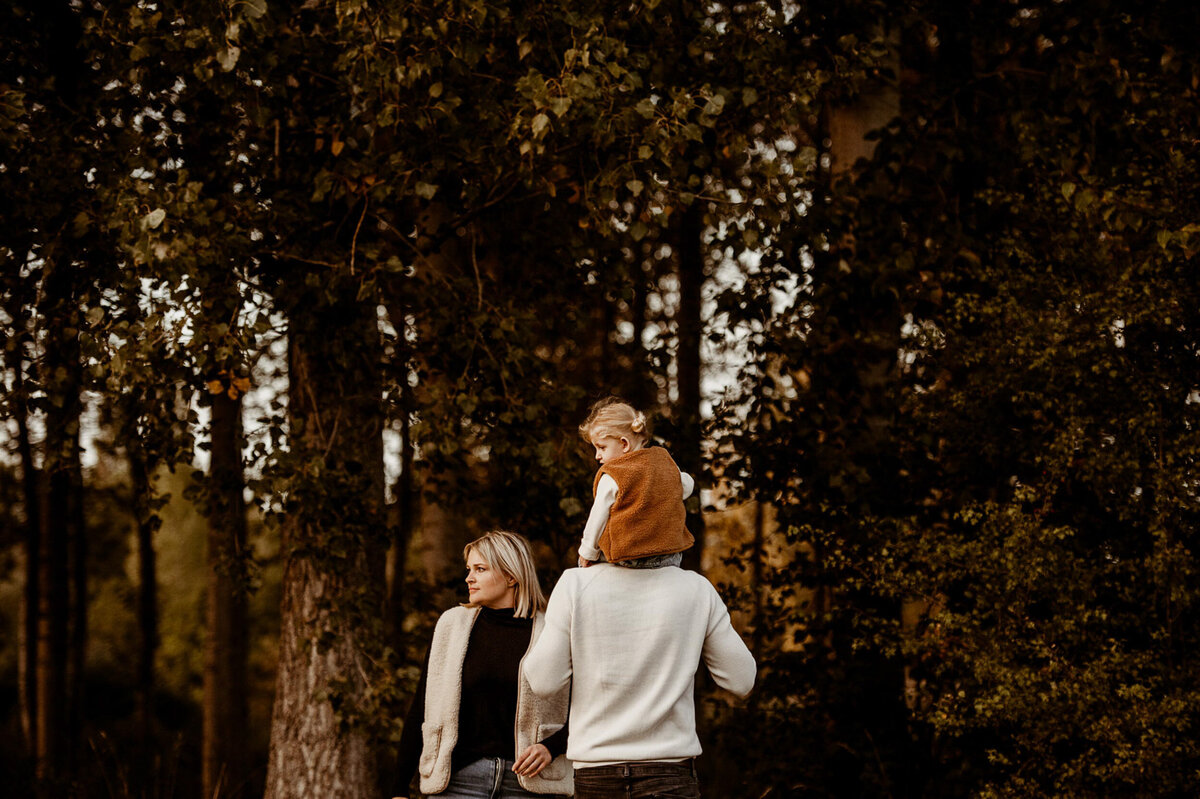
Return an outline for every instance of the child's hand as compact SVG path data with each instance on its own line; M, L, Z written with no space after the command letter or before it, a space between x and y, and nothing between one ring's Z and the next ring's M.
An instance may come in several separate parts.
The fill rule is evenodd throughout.
M588 560L579 555L578 559L577 564L579 568L586 568L593 564L593 561Z

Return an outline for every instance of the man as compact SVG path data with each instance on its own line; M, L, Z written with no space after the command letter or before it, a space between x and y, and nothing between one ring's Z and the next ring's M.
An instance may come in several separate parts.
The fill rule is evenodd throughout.
M674 567L638 569L600 563L585 569L566 570L549 599L544 632L525 658L523 669L533 692L549 696L572 681L567 755L575 767L575 799L633 798L658 796L700 797L694 759L702 752L695 725L694 684L699 662L703 660L717 685L743 698L752 689L756 673L755 660L731 624L726 607L711 584L699 574Z

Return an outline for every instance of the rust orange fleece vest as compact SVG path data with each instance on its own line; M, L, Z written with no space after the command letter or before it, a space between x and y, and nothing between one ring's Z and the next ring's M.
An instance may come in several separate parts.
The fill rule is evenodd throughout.
M598 547L611 562L682 552L692 546L694 539L686 527L686 514L682 499L682 485L679 468L663 447L646 447L623 455L601 466L596 475L593 487L594 495L602 474L609 474L617 484L618 490L607 524L598 541Z

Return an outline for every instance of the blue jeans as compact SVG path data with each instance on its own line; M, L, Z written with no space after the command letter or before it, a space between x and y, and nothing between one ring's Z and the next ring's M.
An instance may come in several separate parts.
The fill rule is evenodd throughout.
M655 762L634 762L615 765L576 769L574 773L575 789L575 799L697 799L701 796L693 758L679 763Z
M514 761L498 758L484 758L471 763L452 773L450 781L445 791L436 795L442 799L546 799L546 795L530 793L521 787L516 776L512 771Z

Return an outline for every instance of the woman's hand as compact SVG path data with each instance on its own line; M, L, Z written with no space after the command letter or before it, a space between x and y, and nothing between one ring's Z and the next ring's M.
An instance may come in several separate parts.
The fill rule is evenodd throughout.
M515 774L526 777L534 777L552 762L552 758L547 747L539 743L530 746L517 758L512 769Z

